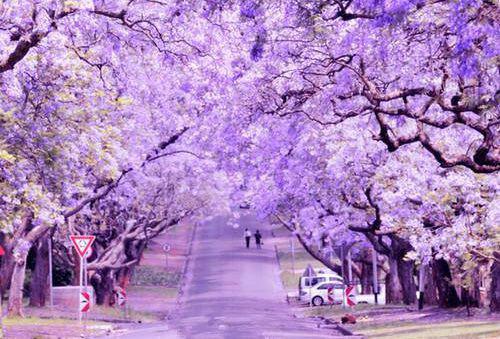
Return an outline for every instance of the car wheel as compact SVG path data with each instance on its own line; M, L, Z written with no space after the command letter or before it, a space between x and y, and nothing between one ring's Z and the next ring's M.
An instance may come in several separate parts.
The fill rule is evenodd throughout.
M322 297L318 296L315 296L312 300L313 305L316 306L321 306L323 304L323 300Z

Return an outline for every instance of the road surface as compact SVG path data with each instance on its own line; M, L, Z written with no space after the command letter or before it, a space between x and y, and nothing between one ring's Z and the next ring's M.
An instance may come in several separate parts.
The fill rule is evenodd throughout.
M244 338L334 338L342 335L330 329L318 329L312 321L294 318L285 300L285 295L279 277L279 273L274 248L265 244L262 249L256 249L254 240L250 249L244 248L243 229L248 226L254 232L258 227L264 235L264 244L270 236L268 227L259 225L255 218L247 215L240 218L240 228L236 229L227 226L227 218L219 217L200 225L197 229L187 276L187 284L179 306L173 313L170 321L165 324L139 328L120 338L196 338L202 339L221 338L233 339Z

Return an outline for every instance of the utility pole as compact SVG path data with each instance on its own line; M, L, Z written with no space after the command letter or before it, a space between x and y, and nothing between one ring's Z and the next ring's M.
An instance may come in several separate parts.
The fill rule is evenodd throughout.
M375 304L378 304L378 279L377 260L377 254L375 248L373 248L372 253L372 257L373 277L373 292L374 294Z
M343 296L342 305L344 309L346 306L346 302L345 285L346 287L345 280L344 260L345 262L344 253L344 246L343 243L340 247L341 265L342 284L342 294Z
M290 242L292 257L292 272L294 279L295 277L295 251L294 247L293 238L292 239L291 237Z

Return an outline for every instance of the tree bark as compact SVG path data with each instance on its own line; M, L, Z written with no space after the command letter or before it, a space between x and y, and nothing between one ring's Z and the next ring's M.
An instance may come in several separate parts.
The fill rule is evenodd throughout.
M491 284L489 294L490 303L489 307L491 312L495 312L496 313L500 312L500 256L500 252L494 252L494 256L495 258L493 263L491 267Z
M19 248L19 245L14 249L15 255L15 262L10 285L8 305L8 316L11 317L19 316L23 317L23 288L25 278L26 266L26 262L28 251Z
M36 254L35 265L32 275L30 286L30 306L41 307L45 306L49 290L49 269L48 246L49 236L47 235L39 239L35 247Z
M15 265L14 259L12 255L12 242L6 241L1 244L5 251L5 255L0 257L0 296L4 296L5 291L9 290L12 273L14 268L14 263Z
M460 300L457 293L455 288L452 283L451 271L447 262L443 259L433 260L432 266L433 268L433 276L438 292L438 302L440 307L447 308L452 308L460 306Z
M361 280L362 294L371 294L372 292L372 273L371 265L365 264L367 263L362 263Z
M114 275L110 269L102 269L97 271L91 276L90 282L94 289L96 297L96 304L109 306L114 304L113 292L115 283Z
M388 257L389 265L389 272L386 276L386 303L390 303L395 304L403 302L403 289L399 278L398 269L398 261L391 256Z
M402 259L398 259L398 268L399 278L402 286L403 296L403 301L407 306L416 302L416 287L414 279L414 262Z
M427 305L437 305L438 303L438 299L437 290L436 286L435 281L433 278L433 272L432 265L426 265L425 279L424 294L424 303Z

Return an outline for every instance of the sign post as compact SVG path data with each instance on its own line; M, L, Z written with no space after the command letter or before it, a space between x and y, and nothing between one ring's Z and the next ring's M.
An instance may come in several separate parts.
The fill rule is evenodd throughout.
M346 305L345 301L346 299L345 290L346 285L345 282L346 281L345 274L344 265L345 261L344 250L344 245L341 245L340 249L341 261L341 266L342 284L342 288L343 296L342 305L344 309Z
M124 289L120 287L117 291L117 302L118 306L123 307L124 317L126 320L128 318L127 305L127 297L125 289Z
M372 258L373 278L373 289L375 304L378 304L378 280L377 261L377 254L375 248L373 248L372 253Z
M90 248L95 239L95 236L85 235L71 235L70 238L72 243L80 258L80 265L79 286L80 284L79 293L79 321L81 325L83 313L89 312L91 301L91 297L87 290L86 263Z

